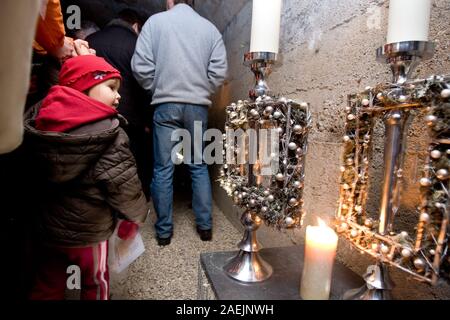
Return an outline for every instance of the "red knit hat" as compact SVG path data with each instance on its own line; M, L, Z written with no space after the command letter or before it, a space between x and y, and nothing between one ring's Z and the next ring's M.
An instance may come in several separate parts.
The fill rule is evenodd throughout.
M117 78L122 79L119 71L113 67L102 58L94 55L81 55L68 59L62 66L59 76L59 83L60 85L69 87L82 92L100 83L112 78Z

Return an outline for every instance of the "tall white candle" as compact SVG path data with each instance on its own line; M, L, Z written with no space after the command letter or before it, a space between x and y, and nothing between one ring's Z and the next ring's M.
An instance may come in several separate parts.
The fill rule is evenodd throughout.
M319 218L319 226L307 226L306 232L305 253L304 264L301 282L300 295L303 300L325 300L329 299L331 283L333 265L335 257L338 239L338 235Z
M253 0L252 21L250 52L269 52L278 53L279 49L279 44L280 22L282 0Z
M388 26L387 43L392 43L406 41L428 41L429 27L431 4L431 0L390 0L389 7L389 17Z

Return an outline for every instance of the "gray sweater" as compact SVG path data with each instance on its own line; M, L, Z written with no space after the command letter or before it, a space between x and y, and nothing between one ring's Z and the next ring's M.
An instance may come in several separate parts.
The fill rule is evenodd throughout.
M138 39L131 64L134 76L144 89L149 90L153 95L151 105L171 102L204 105L211 105L210 95L222 84L226 76L227 68L226 50L220 33L214 25L199 15L189 6L185 4L178 4L168 11L156 14L150 17L144 25Z

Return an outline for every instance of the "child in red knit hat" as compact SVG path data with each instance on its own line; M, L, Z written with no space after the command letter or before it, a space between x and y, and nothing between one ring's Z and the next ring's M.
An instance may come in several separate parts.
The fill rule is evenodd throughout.
M121 127L126 121L115 111L120 99L119 91L121 74L102 58L92 55L84 55L68 59L62 67L59 77L59 85L52 87L47 97L30 111L25 119L25 146L35 168L37 185L37 226L43 245L39 255L41 259L37 272L37 278L31 294L31 299L64 299L65 289L81 288L81 299L109 299L108 248L107 241L115 229L117 215L123 215L128 221L119 226L119 237L131 237L136 233L137 225L145 220L148 210L148 206L137 173L135 161L130 151L128 138Z

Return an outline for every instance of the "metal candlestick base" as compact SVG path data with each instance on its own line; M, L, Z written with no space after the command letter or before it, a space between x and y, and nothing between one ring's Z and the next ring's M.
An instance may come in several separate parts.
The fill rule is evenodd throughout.
M272 64L276 61L277 55L276 53L268 52L249 52L244 55L244 64L250 66L251 69L255 76L256 82L254 88L250 89L249 93L249 97L253 100L260 96L266 95L270 95L270 90L267 84L266 79L270 73Z
M273 271L271 266L260 257L258 252L261 247L256 238L256 231L261 224L261 219L253 213L249 211L245 211L241 217L241 221L245 228L244 236L238 245L240 252L224 266L225 273L232 278L244 282L260 282L266 280L271 276Z
M344 293L343 300L391 300L392 298L391 291L394 285L389 276L389 274L386 266L380 262L375 265L369 266L366 273L363 277L366 282L366 284L360 288L350 290Z

